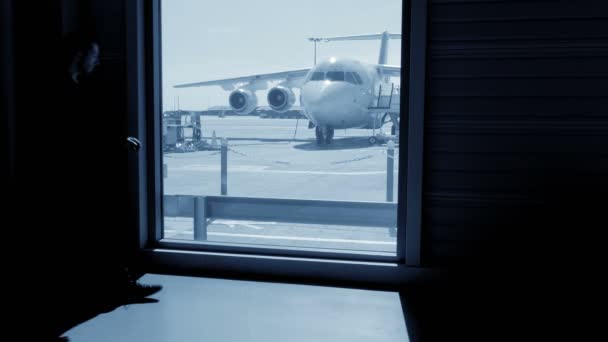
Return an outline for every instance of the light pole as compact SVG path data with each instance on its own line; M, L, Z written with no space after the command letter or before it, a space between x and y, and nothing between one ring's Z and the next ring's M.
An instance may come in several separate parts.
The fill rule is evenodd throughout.
M310 41L314 42L314 65L316 65L316 61L317 47L317 42L319 42L323 39L321 38L309 38L309 42Z

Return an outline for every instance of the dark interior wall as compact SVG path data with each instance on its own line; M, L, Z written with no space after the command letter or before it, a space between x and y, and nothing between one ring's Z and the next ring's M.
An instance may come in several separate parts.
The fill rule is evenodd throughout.
M3 110L10 104L14 109L10 122L3 116L3 128L10 132L12 146L6 149L6 158L14 158L8 165L14 168L16 177L12 183L18 196L16 206L33 213L43 205L43 212L50 214L44 219L24 221L23 225L52 224L55 233L68 224L96 227L97 221L91 217L87 220L79 223L70 215L72 203L89 202L98 215L115 217L116 226L104 231L119 241L134 238L136 234L127 223L127 149L115 149L123 142L126 129L126 95L124 2L120 1L99 1L55 0L37 3L34 10L29 2L7 1L2 3L13 3L9 10L12 23L10 37L12 50L3 60L11 59L14 66L10 80L3 76L3 87L13 92L12 102L3 101ZM100 64L96 71L104 90L96 97L103 103L104 111L93 118L85 109L78 117L67 117L62 110L66 103L61 103L62 87L67 72L62 65L61 45L65 34L84 28L94 29L100 48ZM102 193L92 193L76 198L71 195L90 184L72 181L63 176L62 170L90 175L91 184L106 184ZM90 151L101 151L105 142L117 153L100 155L95 160ZM53 244L53 235L50 231L39 244ZM82 237L74 236L71 244L88 244ZM68 143L58 144L58 137L72 137ZM107 137L113 137L103 143L90 137ZM95 107L91 104L91 113L96 113ZM3 52L5 38L3 30ZM9 93L3 88L3 95Z
M605 1L429 0L423 191L422 263L427 266L442 268L446 276L440 281L409 288L404 292L407 304L420 322L419 336L421 341L447 341L546 340L558 333L562 339L581 340L587 330L582 328L573 334L567 327L577 327L577 315L587 310L578 303L593 303L595 265L603 248L601 235L608 224L604 216L608 181L608 14Z
M0 94L3 94L0 98L0 135L1 139L0 144L0 163L1 167L0 176L3 182L3 186L6 190L14 177L14 137L12 128L14 125L14 97L13 60L12 17L12 0L2 0L0 3Z
M569 258L569 246L558 246L555 239L565 234L571 239L580 236L584 225L601 225L601 210L608 169L608 89L608 13L601 1L482 1L430 0L427 84L428 101L425 122L425 140L423 238L423 263L433 266L490 264L497 261L519 263L549 247L558 249L553 262Z
M22 2L12 1L12 11L13 75L13 90L14 120L12 129L15 139L15 170L21 185L25 185L30 178L35 175L35 171L32 167L36 161L36 157L31 152L37 150L36 146L49 137L53 120L47 114L53 110L53 90L57 87L56 52L60 42L61 33L60 12L60 1L43 2L37 11L32 11L31 6Z

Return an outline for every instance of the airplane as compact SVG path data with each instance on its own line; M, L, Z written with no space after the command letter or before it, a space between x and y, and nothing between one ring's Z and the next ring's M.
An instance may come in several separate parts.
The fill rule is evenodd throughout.
M370 64L350 58L330 57L309 68L200 82L175 85L175 88L197 87L218 85L227 91L231 91L228 99L231 107L237 114L247 115L257 108L257 98L255 94L256 90L265 90L268 86L269 81L281 81L267 92L268 105L277 112L284 112L292 108L295 102L294 88L300 88L300 105L303 113L309 121L309 128L315 128L317 145L332 144L335 129L357 128L378 129L383 125L388 114L393 122L392 132L394 135L399 113L389 112L393 92L393 85L389 83L391 77L400 77L401 66L386 65L389 39L401 39L401 34L393 34L386 31L378 34L368 34L308 39L315 42L322 41L372 40L381 39L378 64ZM375 135L369 138L370 144L375 144L377 140ZM387 89L390 89L390 94L385 96ZM387 97L389 102L387 107L386 101Z

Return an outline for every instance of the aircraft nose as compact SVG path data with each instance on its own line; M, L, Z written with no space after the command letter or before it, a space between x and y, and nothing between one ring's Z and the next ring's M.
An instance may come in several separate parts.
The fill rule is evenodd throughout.
M331 82L320 81L322 82L310 82L304 85L301 89L302 102L304 106L313 110L321 106L327 107L340 98L341 93L336 85Z
M314 83L310 82L306 84L301 88L301 98L302 104L308 108L319 105L322 101L322 97L323 95L321 90L322 88L320 84L322 82L318 82Z

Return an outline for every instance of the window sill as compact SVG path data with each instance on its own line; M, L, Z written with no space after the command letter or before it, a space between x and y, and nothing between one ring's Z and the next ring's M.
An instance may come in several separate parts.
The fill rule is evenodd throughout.
M427 268L411 267L393 262L350 261L342 260L276 256L253 255L200 251L189 251L157 248L140 250L139 259L146 271L160 273L236 278L249 278L257 280L331 284L342 286L357 286L393 288L426 280L437 275L437 270Z

